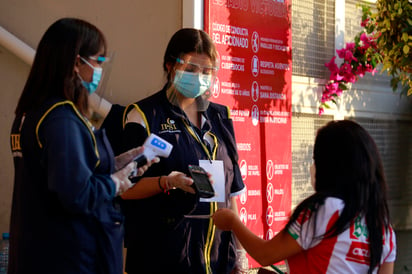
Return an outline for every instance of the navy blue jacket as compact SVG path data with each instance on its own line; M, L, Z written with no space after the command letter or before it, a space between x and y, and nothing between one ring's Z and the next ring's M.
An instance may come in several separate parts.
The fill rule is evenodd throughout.
M226 196L226 203L199 202L198 196L176 189L166 193L162 193L146 199L124 201L125 225L125 244L127 248L126 271L130 274L145 273L230 273L234 268L236 256L236 246L234 238L231 232L224 232L217 230L210 219L192 219L184 218L183 214L212 214L218 207L230 207L230 197L237 194L245 188L237 162L237 154L232 121L229 117L228 107L211 102L203 114L206 118L206 122L201 129L194 129L201 138L205 133L215 137L215 143L208 154L200 142L196 141L188 127L190 123L183 111L169 102L164 88L163 90L129 107L126 112L133 106L142 113L146 122L147 133L154 133L171 143L173 148L169 158L162 158L158 164L152 166L143 176L151 177L163 175L167 175L172 171L179 171L188 174L188 164L198 165L200 159L205 160L210 158L223 161L224 165ZM143 144L144 138L141 133L135 135L125 127L125 142L132 147Z
M54 99L48 102L41 108L22 117L16 117L11 131L11 144L15 167L15 175L10 230L10 258L9 273L97 273L118 274L122 273L122 262L123 216L113 203L115 186L110 176L114 166L113 152L103 132L93 132L90 126L71 102Z

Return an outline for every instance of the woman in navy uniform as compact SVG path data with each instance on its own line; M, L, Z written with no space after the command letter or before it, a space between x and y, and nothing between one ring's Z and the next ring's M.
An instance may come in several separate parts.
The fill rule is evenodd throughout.
M162 158L159 164L149 170L134 187L122 194L125 217L125 244L127 248L126 269L127 274L144 273L231 273L236 272L236 252L238 248L232 232L223 232L216 230L210 217L218 208L232 208L237 215L236 196L242 193L245 189L237 162L238 158L233 126L228 107L208 101L218 67L218 54L210 37L203 31L195 29L181 29L175 33L169 42L164 57L163 67L167 77L167 82L162 90L149 97L127 107L125 114L124 143L126 148L141 145L150 133L156 134L173 145L172 152L168 158ZM204 202L199 200L191 185L193 181L188 175L188 165L198 165L203 160L214 164L219 161L223 170L221 181L225 190L223 202ZM219 180L212 174L215 185ZM193 218L200 215L204 218Z
M32 68L15 111L16 115L11 134L11 147L14 159L15 175L10 230L10 246L9 273L100 273L119 274L123 272L122 246L123 240L123 216L114 203L114 198L132 186L128 176L136 166L132 160L143 150L139 148L133 149L115 158L103 131L95 131L88 120L88 98L98 87L107 50L106 41L101 31L88 22L73 18L63 18L52 24L44 34L39 44ZM142 174L148 165L137 172Z

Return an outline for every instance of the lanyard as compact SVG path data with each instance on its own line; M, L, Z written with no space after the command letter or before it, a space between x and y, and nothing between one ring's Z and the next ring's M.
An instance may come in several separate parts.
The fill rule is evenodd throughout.
M214 157L214 155L211 155L211 153L205 144L197 133L196 130L183 119L183 121L188 131L197 142L201 145L207 156L210 162L211 162ZM218 142L215 142L215 146L216 148L217 143ZM215 140L216 141L216 139L215 136L213 136Z
M204 249L204 257L206 270L206 274L210 274L212 273L210 256L216 228L213 224L212 218L210 218L208 227L207 238ZM218 144L217 142L217 138L214 134L209 131L210 135L214 138L214 147L211 153L208 148L202 140L195 129L193 127L191 123L188 124L186 120L182 119L188 131L192 136L202 147L208 157L209 160L212 164L212 158L215 159ZM217 209L217 202L210 202L210 216L214 214Z

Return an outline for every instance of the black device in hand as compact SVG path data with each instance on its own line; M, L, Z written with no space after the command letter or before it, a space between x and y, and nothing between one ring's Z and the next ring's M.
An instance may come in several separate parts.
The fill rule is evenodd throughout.
M195 189L198 195L202 198L210 198L214 196L215 195L213 187L210 181L207 173L202 167L194 165L190 165L188 166L190 175L194 181L193 186Z

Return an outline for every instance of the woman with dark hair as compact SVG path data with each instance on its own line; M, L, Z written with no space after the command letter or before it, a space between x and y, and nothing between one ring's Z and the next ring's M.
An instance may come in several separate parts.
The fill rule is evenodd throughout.
M10 230L10 246L9 273L107 273L120 274L123 270L122 248L123 236L123 216L119 209L115 207L114 198L132 186L128 177L135 167L133 160L143 150L137 147L115 158L103 131L95 131L88 120L88 96L98 88L107 49L105 38L95 26L85 21L73 18L63 18L52 24L44 34L38 46L35 59L15 112L16 116L11 131L11 147L14 159L15 175ZM138 170L140 175L147 169L148 165Z
M229 208L237 215L236 197L245 189L237 162L238 158L232 122L227 107L208 101L218 67L218 53L209 35L201 30L186 28L176 32L169 41L164 57L163 67L167 77L167 81L163 89L153 95L127 107L125 113L124 144L127 148L143 144L144 139L153 132L173 145L173 150L168 158L162 158L158 165L147 172L134 187L122 194L125 217L125 245L127 249L126 268L127 274L142 273L230 273L236 269L237 246L232 233L216 231L210 217L218 207ZM217 173L211 172L215 186L220 185L224 190L219 201L200 200L195 193L189 173L188 165L199 165L206 161Z
M375 142L365 129L353 121L345 120L330 122L319 130L314 145L314 163L311 168L311 180L316 192L297 206L285 228L272 239L267 241L257 237L240 222L230 211L218 210L212 218L219 229L233 231L248 253L262 265L269 265L287 259L288 273L381 273L392 273L396 254L396 243L394 231L391 227L386 195L386 185L382 163Z

